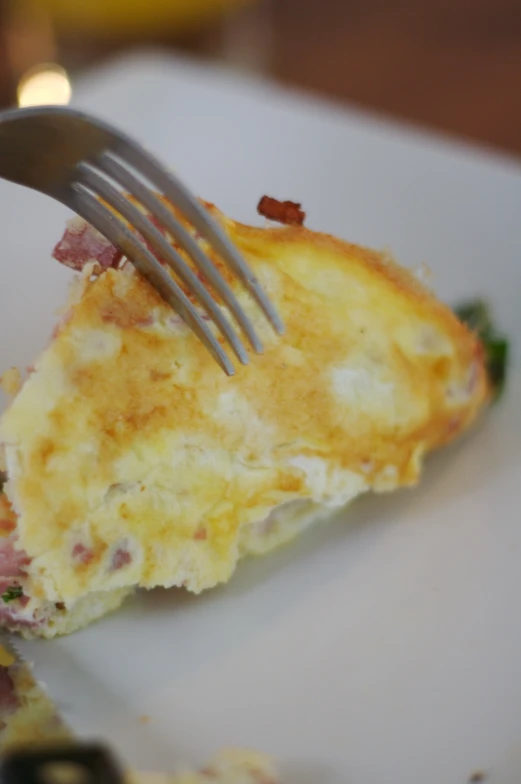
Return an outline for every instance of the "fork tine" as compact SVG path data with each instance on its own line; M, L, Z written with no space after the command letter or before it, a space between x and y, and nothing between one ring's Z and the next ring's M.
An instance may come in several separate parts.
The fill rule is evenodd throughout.
M184 293L158 261L128 228L125 224L106 208L87 190L78 182L70 189L76 212L89 222L113 244L121 249L124 254L167 302L183 319L192 329L228 376L234 375L233 365L217 340Z
M169 233L174 237L193 260L223 300L248 338L257 353L261 353L262 345L250 320L245 313L230 287L196 240L189 233L175 216L150 189L112 156L108 152L97 158L94 162L101 170L121 185L144 205L151 214L156 216Z
M248 356L244 347L227 319L211 295L177 251L171 246L149 219L132 204L123 194L118 191L103 177L92 168L90 164L80 164L76 168L80 183L84 185L90 190L100 196L146 238L160 255L179 276L195 295L203 306L207 309L214 322L228 341L242 364L248 364Z
M212 244L254 297L277 332L282 335L285 330L284 325L256 277L246 264L224 231L173 173L167 172L151 154L142 149L128 138L114 135L113 140L114 150L121 159L132 166L163 192L168 199L179 208L200 233Z

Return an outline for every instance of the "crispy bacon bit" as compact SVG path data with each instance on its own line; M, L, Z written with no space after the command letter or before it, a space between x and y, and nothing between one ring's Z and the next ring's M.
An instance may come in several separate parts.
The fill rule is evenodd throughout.
M194 540L199 541L203 541L207 539L207 529L202 526L200 526L196 531L193 537Z
M84 545L80 543L73 546L72 553L72 557L77 561L82 564L87 565L91 563L94 559L94 555L93 551Z
M260 200L257 207L258 213L270 220L289 225L297 225L302 226L306 216L305 212L301 208L301 204L289 201L280 201L274 198L264 195Z
M125 566L130 564L132 560L132 556L127 550L120 548L115 552L113 557L111 566L112 570L117 570Z
M52 254L55 259L66 266L80 272L88 262L97 261L104 270L112 267L117 267L122 257L122 253L89 224L80 218L75 218L68 222L66 230L61 240L56 246Z

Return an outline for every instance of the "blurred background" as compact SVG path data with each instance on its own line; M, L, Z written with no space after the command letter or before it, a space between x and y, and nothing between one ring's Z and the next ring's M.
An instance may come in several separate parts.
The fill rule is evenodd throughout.
M513 153L521 153L521 0L0 0L0 105L68 102L71 82L86 69L128 49L155 46L179 51L263 73L289 84L431 128L439 129Z

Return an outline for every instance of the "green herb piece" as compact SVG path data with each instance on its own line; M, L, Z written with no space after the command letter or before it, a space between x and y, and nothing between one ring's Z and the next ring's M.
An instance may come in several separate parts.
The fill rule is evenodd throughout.
M499 399L504 389L508 364L509 346L507 338L495 329L488 305L483 300L478 299L465 302L455 308L455 312L459 319L477 334L483 345L485 353L485 363L492 386L495 400Z
M21 586L10 586L2 595L2 599L4 603L8 603L22 596L23 590Z

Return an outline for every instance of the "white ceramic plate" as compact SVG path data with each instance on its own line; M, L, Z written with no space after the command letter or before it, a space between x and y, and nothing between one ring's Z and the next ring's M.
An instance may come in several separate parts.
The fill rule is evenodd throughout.
M142 768L170 768L180 762L201 762L222 745L249 745L278 757L288 784L463 784L476 768L487 772L493 784L521 780L521 377L514 368L505 399L474 435L431 460L419 489L361 501L331 524L320 526L273 556L243 563L229 585L195 598L178 591L150 593L129 601L121 612L68 639L22 645L74 727L86 737L104 736L128 762ZM388 246L406 264L429 262L440 294L452 302L466 295L486 294L514 343L514 361L518 366L521 329L521 171L515 162L389 124L315 100L282 92L267 84L161 56L142 55L101 70L78 86L76 102L114 121L144 141L178 171L196 191L239 219L256 220L255 206L262 193L303 202L310 226L378 247ZM70 274L50 260L50 250L60 235L66 211L43 197L0 182L2 276L0 365L29 363L50 332Z

